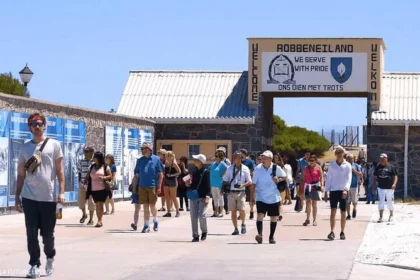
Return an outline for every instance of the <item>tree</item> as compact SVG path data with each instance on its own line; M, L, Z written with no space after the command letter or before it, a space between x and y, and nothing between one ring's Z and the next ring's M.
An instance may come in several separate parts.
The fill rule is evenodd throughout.
M0 92L7 94L19 96L30 97L29 91L25 93L25 88L23 84L16 78L13 77L12 73L2 73L4 74L0 74Z
M301 127L295 126L288 127L283 119L277 116L273 116L273 145L275 150L289 153L295 155L300 154L307 148L311 149L314 153L318 155L322 155L325 151L329 149L330 145L329 141L316 132L315 131L311 131Z

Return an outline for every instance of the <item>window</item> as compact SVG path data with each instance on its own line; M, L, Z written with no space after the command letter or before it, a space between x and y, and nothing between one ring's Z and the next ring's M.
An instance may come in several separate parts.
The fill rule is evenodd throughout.
M192 144L188 145L188 155L189 159L192 159L192 155L196 155L200 153L200 145L196 144Z
M224 147L226 149L226 153L225 156L228 157L229 153L228 149L228 145L227 144L223 144L222 146L222 144L218 144L217 146L216 144L216 149L221 148L219 147Z
M161 147L161 149L163 149L167 151L173 151L173 146L170 144L162 144Z

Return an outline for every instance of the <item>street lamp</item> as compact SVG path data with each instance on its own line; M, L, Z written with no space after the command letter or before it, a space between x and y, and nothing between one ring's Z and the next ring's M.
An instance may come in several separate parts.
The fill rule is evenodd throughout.
M25 90L24 94L26 97L28 92L27 87L28 83L30 82L34 73L32 72L27 65L19 72L19 74L21 79L24 85Z

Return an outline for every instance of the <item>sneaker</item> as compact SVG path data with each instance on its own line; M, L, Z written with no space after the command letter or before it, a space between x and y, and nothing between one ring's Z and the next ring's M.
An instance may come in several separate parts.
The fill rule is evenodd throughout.
M150 231L150 227L148 226L144 226L142 230L142 233L149 233Z
M236 227L234 231L232 234L233 235L239 235L239 231Z
M258 244L262 244L263 240L263 237L260 235L256 235L255 240L256 240Z
M340 238L341 240L345 240L346 238L346 237L344 233L345 232L341 232L340 234Z
M277 221L282 221L283 217L281 214L279 217L278 215Z
M171 217L171 213L169 212L168 212L164 215L162 216L164 217Z
M94 224L93 220L89 220L91 221L88 221L87 225L93 225Z
M102 214L105 215L109 215L109 213L110 212L106 211Z
M40 274L39 269L37 266L32 266L29 270L27 274L27 278L31 278L33 279L40 278Z
M159 223L158 221L154 221L154 228L153 226L154 231L158 231Z
M133 222L131 225L131 228L135 231L137 231L137 224L136 226Z
M384 220L382 219L384 218L380 217L377 222L380 223Z
M184 211L184 209L183 208L179 208L179 211Z
M335 239L335 235L334 232L332 232L326 237L330 240L334 240Z
M369 201L367 202L366 203L366 204L370 204L370 201Z
M207 236L207 233L202 233L201 237L201 241L202 241L206 240Z
M357 214L357 211L355 210L353 210L352 214L352 218L356 218Z
M190 242L199 242L199 237L197 236L198 237L193 237L192 241Z
M250 220L254 219L254 212L250 212L249 220L250 218Z
M223 218L225 216L223 214L219 214L218 216L219 218Z
M276 244L276 240L273 238L272 237L269 241L270 244Z
M388 222L393 222L394 220L393 216L390 216Z
M346 220L351 220L351 216L349 215L347 215Z
M180 217L180 212L177 212L175 216L176 217Z
M45 268L46 275L49 276L53 274L54 272L55 267L55 263L54 258L47 258L47 262Z
M246 234L247 230L246 229L246 225L242 225L241 228L241 234Z

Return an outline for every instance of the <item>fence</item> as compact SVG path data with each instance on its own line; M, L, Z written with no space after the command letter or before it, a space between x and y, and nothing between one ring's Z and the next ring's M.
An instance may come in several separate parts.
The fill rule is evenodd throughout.
M366 126L340 126L342 127L325 128L321 129L318 133L325 138L330 142L331 146L335 145L350 146L358 146L366 144L365 142Z

